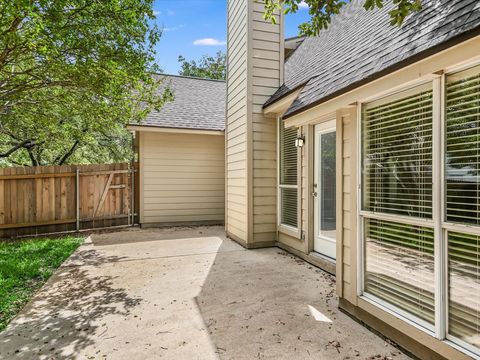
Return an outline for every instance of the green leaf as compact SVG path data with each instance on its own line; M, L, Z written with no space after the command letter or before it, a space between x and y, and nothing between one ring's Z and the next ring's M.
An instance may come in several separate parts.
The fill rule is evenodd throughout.
M301 35L314 36L318 35L321 30L326 29L329 25L333 16L339 13L346 2L339 0L304 0L309 7L310 20L299 25L299 31ZM414 12L422 10L421 0L392 0L396 7L390 12L391 24L400 26L408 15ZM290 14L298 11L298 4L303 0L252 0L258 2L262 2L265 6L265 13L264 18L269 20L273 23L276 23L272 16L277 8L283 4L284 14ZM384 0L365 0L364 7L367 10L372 10L384 7Z
M9 49L4 57L0 57L0 117L0 166L59 164L73 146L73 153L66 158L64 163L79 163L124 161L131 158L131 136L125 127L126 123L142 120L151 109L160 107L168 98L158 91L161 82L153 80L151 70L160 70L155 63L155 47L159 40L161 33L157 27L149 22L152 12L153 0L51 1L0 1L0 42L5 49ZM15 145L26 143L4 157Z

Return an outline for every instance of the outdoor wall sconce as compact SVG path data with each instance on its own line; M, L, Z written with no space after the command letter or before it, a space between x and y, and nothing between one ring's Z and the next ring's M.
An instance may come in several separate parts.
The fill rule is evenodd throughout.
M295 142L295 146L300 148L304 146L305 140L303 136L300 136L296 138Z

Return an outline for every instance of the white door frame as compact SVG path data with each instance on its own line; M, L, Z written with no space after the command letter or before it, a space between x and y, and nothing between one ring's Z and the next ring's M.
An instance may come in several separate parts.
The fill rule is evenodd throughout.
M320 214L321 210L320 205L320 179L319 156L321 156L319 152L320 146L320 140L322 135L334 132L336 132L336 120L335 119L316 125L314 133L315 133L314 160L314 229L313 244L313 250L321 255L322 255L334 260L336 257L336 240L319 234L320 230L319 228L320 224Z

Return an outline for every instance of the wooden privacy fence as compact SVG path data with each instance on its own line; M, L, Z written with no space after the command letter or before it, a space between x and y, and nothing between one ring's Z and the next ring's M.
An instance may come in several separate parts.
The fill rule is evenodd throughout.
M132 225L135 221L135 198L134 194L135 174L128 163L112 164L71 166L20 167L0 169L0 237L11 237L84 230L107 227Z

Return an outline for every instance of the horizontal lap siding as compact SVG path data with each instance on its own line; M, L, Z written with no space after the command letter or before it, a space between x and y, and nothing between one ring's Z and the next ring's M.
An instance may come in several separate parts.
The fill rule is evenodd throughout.
M341 266L343 286L343 297L352 303L356 303L356 220L356 209L355 205L356 201L355 179L356 175L354 166L352 167L355 162L356 132L356 124L355 113L349 115L343 116L341 122L343 126L342 137L342 194L343 202L342 206L343 210L342 215L343 244L342 249L343 253Z
M166 134L150 132L142 134L142 157L143 181L141 190L143 199L142 218L143 223L185 222L202 221L224 221L224 207L225 183L224 172L225 168L224 151L224 137L216 135Z
M228 4L227 97L226 160L226 227L229 235L246 243L272 242L276 241L276 120L264 118L262 106L265 102L280 86L280 70L283 66L280 54L282 37L280 25L274 25L262 19L263 5L249 0L229 0Z
M280 70L282 66L279 54L282 37L280 25L266 22L262 17L264 9L262 4L251 2L251 15L249 20L252 33L249 47L251 54L251 74L250 87L252 103L252 143L253 181L252 185L253 197L253 242L276 241L276 208L276 168L277 128L276 119L264 117L262 107L265 102L280 86Z
M227 86L227 113L226 138L226 229L229 234L243 241L247 241L247 155L247 124L246 120L247 110L247 1L228 0L228 40L227 65L228 69Z
M309 168L309 160L308 147L304 146L300 149L301 153L301 177L300 186L299 190L301 195L301 204L300 208L301 214L301 231L305 234L309 234L308 228L309 224L309 209L308 198L310 195L308 186ZM308 126L304 126L300 129L302 133L306 139L306 142L315 141L311 133L308 133ZM302 239L301 247L299 243L299 250L300 250L308 254L309 250L306 241ZM313 150L312 153L313 156Z

